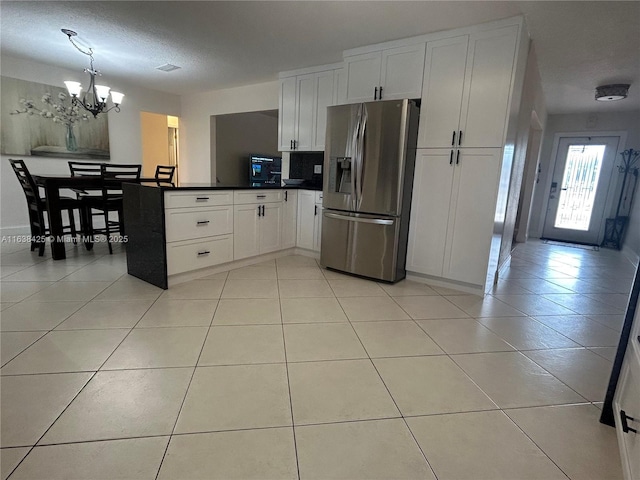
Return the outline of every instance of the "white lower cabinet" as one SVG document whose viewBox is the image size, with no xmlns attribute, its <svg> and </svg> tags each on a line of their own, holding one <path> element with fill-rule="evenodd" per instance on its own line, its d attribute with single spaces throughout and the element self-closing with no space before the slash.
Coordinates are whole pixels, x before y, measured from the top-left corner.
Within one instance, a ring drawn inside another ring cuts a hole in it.
<svg viewBox="0 0 640 480">
<path fill-rule="evenodd" d="M 233 235 L 229 234 L 198 240 L 191 240 L 168 243 L 166 252 L 167 258 L 167 274 L 172 275 L 202 268 L 209 267 L 228 262 L 233 261 Z"/>
<path fill-rule="evenodd" d="M 281 201 L 269 203 L 234 205 L 234 259 L 236 260 L 282 249 L 282 235 L 283 207 Z"/>
<path fill-rule="evenodd" d="M 321 225 L 322 203 L 321 192 L 305 190 L 298 191 L 298 209 L 297 216 L 298 220 L 297 231 L 297 240 L 296 245 L 301 248 L 320 252 Z"/>
<path fill-rule="evenodd" d="M 284 194 L 282 214 L 282 249 L 291 248 L 296 247 L 297 226 L 298 192 L 295 190 L 285 190 Z"/>
<path fill-rule="evenodd" d="M 407 271 L 483 286 L 486 280 L 499 181 L 501 149 L 479 148 L 475 149 L 423 149 L 418 151 L 414 180 L 407 260 Z"/>
</svg>

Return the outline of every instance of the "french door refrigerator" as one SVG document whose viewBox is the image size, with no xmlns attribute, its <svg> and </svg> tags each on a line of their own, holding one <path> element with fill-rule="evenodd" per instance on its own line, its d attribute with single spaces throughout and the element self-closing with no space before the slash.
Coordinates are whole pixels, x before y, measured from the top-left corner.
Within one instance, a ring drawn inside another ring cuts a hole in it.
<svg viewBox="0 0 640 480">
<path fill-rule="evenodd" d="M 414 100 L 404 99 L 328 107 L 324 167 L 321 255 L 320 265 L 336 270 L 383 281 L 395 282 L 405 277 L 405 266 L 413 176 L 415 163 L 419 108 Z"/>
</svg>

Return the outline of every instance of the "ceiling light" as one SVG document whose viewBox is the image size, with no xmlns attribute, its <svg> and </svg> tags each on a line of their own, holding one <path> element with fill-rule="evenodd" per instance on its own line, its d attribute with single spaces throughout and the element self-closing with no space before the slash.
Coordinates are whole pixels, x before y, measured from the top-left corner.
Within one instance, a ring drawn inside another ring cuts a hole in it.
<svg viewBox="0 0 640 480">
<path fill-rule="evenodd" d="M 629 84 L 610 84 L 612 85 L 607 85 L 596 87 L 595 100 L 605 102 L 619 100 L 626 98 L 628 93 L 628 90 L 630 86 Z"/>
<path fill-rule="evenodd" d="M 72 99 L 72 104 L 82 107 L 91 113 L 96 117 L 100 113 L 105 113 L 113 109 L 120 113 L 120 107 L 124 94 L 114 91 L 110 91 L 110 87 L 102 85 L 96 85 L 95 81 L 97 76 L 101 75 L 100 71 L 96 70 L 93 65 L 94 60 L 93 55 L 93 49 L 90 48 L 86 51 L 79 47 L 72 37 L 78 36 L 76 32 L 68 29 L 62 29 L 62 32 L 67 35 L 69 40 L 76 49 L 82 53 L 90 57 L 90 67 L 83 72 L 90 74 L 90 79 L 89 86 L 80 100 L 80 94 L 82 90 L 81 82 L 69 81 L 64 82 Z M 113 105 L 107 109 L 107 102 L 110 93 Z"/>
<path fill-rule="evenodd" d="M 178 66 L 171 64 L 167 63 L 154 68 L 156 68 L 158 70 L 160 70 L 166 72 L 170 72 L 182 68 Z"/>
</svg>

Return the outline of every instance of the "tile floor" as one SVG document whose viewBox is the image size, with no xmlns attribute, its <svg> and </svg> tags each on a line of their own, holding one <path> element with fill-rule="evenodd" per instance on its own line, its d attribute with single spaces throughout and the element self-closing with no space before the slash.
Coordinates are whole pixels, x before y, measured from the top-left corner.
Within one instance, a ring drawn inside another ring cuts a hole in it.
<svg viewBox="0 0 640 480">
<path fill-rule="evenodd" d="M 179 285 L 166 292 L 127 275 L 124 251 L 110 256 L 98 245 L 92 254 L 70 246 L 66 262 L 40 258 L 20 245 L 3 245 L 1 293 L 2 479 L 104 478 L 109 479 L 343 478 L 454 479 L 586 479 L 621 478 L 615 431 L 598 420 L 634 268 L 620 253 L 548 245 L 533 241 L 514 250 L 512 263 L 489 297 L 482 298 L 453 290 L 404 281 L 394 285 L 379 284 L 320 269 L 311 257 L 290 256 Z"/>
</svg>

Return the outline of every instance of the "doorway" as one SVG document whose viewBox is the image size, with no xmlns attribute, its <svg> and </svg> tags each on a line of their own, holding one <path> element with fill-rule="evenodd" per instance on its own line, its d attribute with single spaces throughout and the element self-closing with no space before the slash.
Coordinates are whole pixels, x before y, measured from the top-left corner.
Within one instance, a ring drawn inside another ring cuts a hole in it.
<svg viewBox="0 0 640 480">
<path fill-rule="evenodd" d="M 563 137 L 559 140 L 542 238 L 580 244 L 599 245 L 605 213 L 608 192 L 620 137 L 603 137 Z"/>
<path fill-rule="evenodd" d="M 178 134 L 179 132 L 178 117 L 171 116 L 146 112 L 141 112 L 142 162 L 142 177 L 154 177 L 157 165 L 169 165 L 176 166 L 173 182 L 177 184 L 179 172 L 178 165 L 179 161 L 178 156 Z"/>
</svg>

